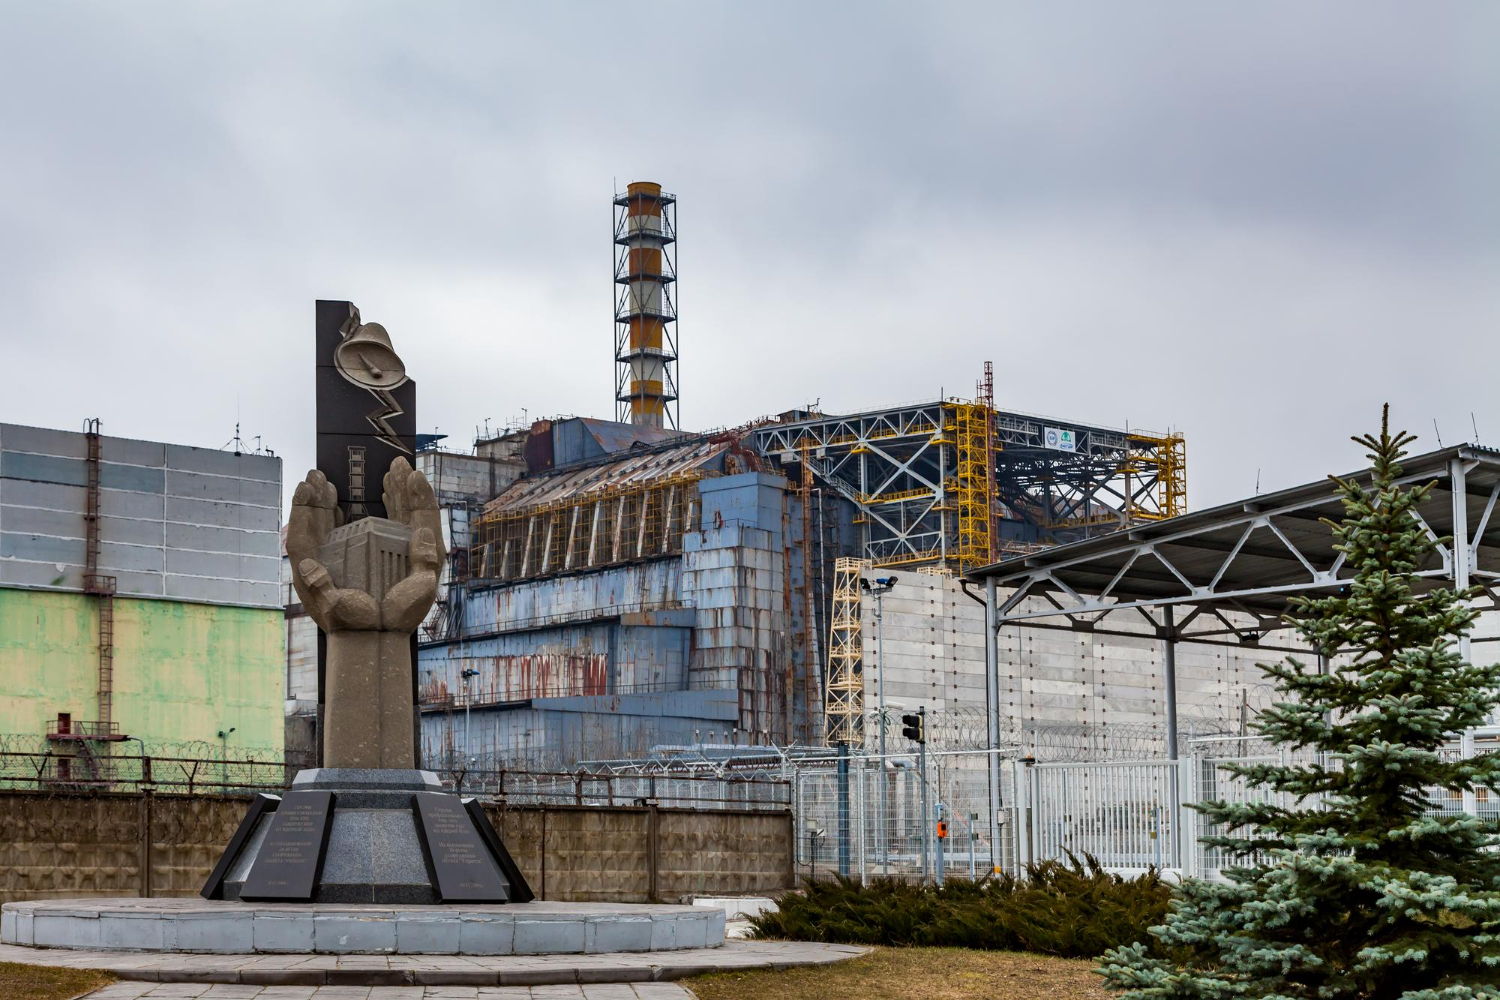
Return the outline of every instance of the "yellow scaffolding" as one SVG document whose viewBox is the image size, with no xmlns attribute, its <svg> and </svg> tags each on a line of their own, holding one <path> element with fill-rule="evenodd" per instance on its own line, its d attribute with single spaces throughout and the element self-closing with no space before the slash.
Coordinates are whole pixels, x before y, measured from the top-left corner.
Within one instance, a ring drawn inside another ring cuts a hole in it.
<svg viewBox="0 0 1500 1000">
<path fill-rule="evenodd" d="M 901 552 L 872 561 L 872 567 L 883 568 L 935 562 L 942 559 L 944 554 L 941 548 L 934 548 L 926 550 Z"/>
<path fill-rule="evenodd" d="M 824 731 L 829 745 L 844 741 L 858 746 L 863 740 L 863 705 L 862 650 L 860 607 L 860 579 L 866 564 L 860 559 L 840 557 L 835 562 L 830 628 Z"/>
<path fill-rule="evenodd" d="M 1147 432 L 1131 432 L 1127 437 L 1127 457 L 1121 469 L 1126 478 L 1126 495 L 1131 498 L 1128 514 L 1132 520 L 1156 521 L 1186 513 L 1185 439 L 1183 434 L 1172 432 L 1160 435 Z M 1140 500 L 1134 499 L 1133 479 L 1139 477 L 1154 477 L 1156 486 Z"/>
<path fill-rule="evenodd" d="M 961 570 L 988 564 L 992 559 L 991 535 L 993 486 L 991 473 L 992 463 L 989 408 L 981 402 L 969 403 L 955 403 L 957 434 L 956 473 L 952 481 L 958 512 L 957 555 Z"/>
</svg>

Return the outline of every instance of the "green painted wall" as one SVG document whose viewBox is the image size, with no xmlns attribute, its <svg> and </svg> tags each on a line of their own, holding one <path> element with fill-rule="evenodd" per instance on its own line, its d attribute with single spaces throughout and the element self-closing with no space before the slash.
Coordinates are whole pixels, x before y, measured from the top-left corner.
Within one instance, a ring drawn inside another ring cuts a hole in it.
<svg viewBox="0 0 1500 1000">
<path fill-rule="evenodd" d="M 114 717 L 121 731 L 150 745 L 202 740 L 217 743 L 216 732 L 234 726 L 230 747 L 282 750 L 285 653 L 284 617 L 280 611 L 149 600 L 117 598 L 114 603 Z M 97 613 L 94 599 L 85 595 L 0 588 L 0 733 L 43 734 L 59 712 L 71 712 L 73 720 L 90 721 L 97 719 Z"/>
</svg>

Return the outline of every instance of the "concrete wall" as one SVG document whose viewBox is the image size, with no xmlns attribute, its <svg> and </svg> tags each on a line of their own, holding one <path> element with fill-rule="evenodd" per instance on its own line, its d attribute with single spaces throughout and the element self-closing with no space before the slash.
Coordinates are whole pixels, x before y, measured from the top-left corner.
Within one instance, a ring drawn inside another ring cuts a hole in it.
<svg viewBox="0 0 1500 1000">
<path fill-rule="evenodd" d="M 1090 729 L 1105 733 L 1110 727 L 1137 740 L 1164 735 L 1164 666 L 1160 641 L 1150 636 L 1120 637 L 1012 626 L 1002 629 L 998 641 L 1000 715 L 1003 739 L 1024 738 L 1027 731 Z M 962 592 L 955 577 L 896 571 L 899 583 L 883 600 L 883 650 L 877 636 L 874 598 L 865 594 L 861 606 L 866 711 L 875 710 L 882 678 L 891 715 L 925 706 L 930 715 L 974 715 L 985 708 L 983 607 Z M 1242 700 L 1251 712 L 1268 705 L 1273 692 L 1255 663 L 1280 657 L 1275 654 L 1183 642 L 1177 649 L 1178 709 L 1181 732 L 1237 732 Z M 1109 619 L 1106 626 L 1132 628 L 1133 622 Z M 935 718 L 928 731 L 940 733 L 944 720 Z M 1283 643 L 1295 638 L 1289 631 L 1277 637 Z M 953 723 L 962 731 L 968 724 L 961 720 Z M 973 732 L 951 734 L 961 740 Z M 1041 610 L 1040 601 L 1026 605 Z"/>
<path fill-rule="evenodd" d="M 114 601 L 114 718 L 122 732 L 151 744 L 208 741 L 218 746 L 217 731 L 234 727 L 230 747 L 282 749 L 283 617 L 282 611 L 123 598 Z M 98 613 L 96 599 L 81 594 L 0 588 L 0 733 L 43 734 L 61 711 L 78 721 L 97 719 Z"/>
<path fill-rule="evenodd" d="M 789 813 L 552 806 L 503 809 L 490 804 L 488 814 L 536 893 L 547 900 L 672 901 L 683 895 L 763 893 L 791 885 L 792 833 Z M 246 798 L 127 794 L 99 796 L 0 791 L 0 901 L 91 896 L 192 896 L 198 892 L 247 809 Z"/>
<path fill-rule="evenodd" d="M 101 442 L 100 485 L 100 573 L 116 577 L 118 594 L 263 608 L 279 608 L 279 536 L 281 505 L 281 459 L 105 436 Z M 0 424 L 0 586 L 80 591 L 85 560 L 86 438 L 82 433 Z"/>
<path fill-rule="evenodd" d="M 546 899 L 626 902 L 673 901 L 690 894 L 762 894 L 794 885 L 792 866 L 792 820 L 789 813 L 639 808 L 556 807 L 509 809 L 487 806 L 489 816 L 536 893 Z"/>
<path fill-rule="evenodd" d="M 151 796 L 136 794 L 96 796 L 16 792 L 0 792 L 0 901 L 95 896 L 189 896 L 197 893 L 247 809 L 247 800 L 223 797 Z"/>
</svg>

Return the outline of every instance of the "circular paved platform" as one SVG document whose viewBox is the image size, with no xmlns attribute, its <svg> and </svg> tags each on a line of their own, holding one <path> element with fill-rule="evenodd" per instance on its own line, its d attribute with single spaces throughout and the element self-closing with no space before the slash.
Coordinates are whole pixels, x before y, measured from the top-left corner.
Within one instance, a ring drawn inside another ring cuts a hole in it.
<svg viewBox="0 0 1500 1000">
<path fill-rule="evenodd" d="M 725 943 L 725 911 L 718 908 L 672 905 L 541 902 L 499 905 L 266 904 L 194 899 L 107 898 L 13 902 L 0 909 L 0 943 L 30 948 L 251 955 L 582 955 L 715 948 Z"/>
</svg>

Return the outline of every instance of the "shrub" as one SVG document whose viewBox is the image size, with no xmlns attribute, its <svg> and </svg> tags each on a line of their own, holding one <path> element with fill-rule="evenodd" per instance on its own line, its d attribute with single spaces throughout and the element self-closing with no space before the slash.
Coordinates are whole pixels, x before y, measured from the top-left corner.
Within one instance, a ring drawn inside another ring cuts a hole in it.
<svg viewBox="0 0 1500 1000">
<path fill-rule="evenodd" d="M 1164 920 L 1171 891 L 1155 871 L 1130 879 L 1106 873 L 1092 857 L 1083 861 L 1070 857 L 1067 862 L 1047 861 L 1028 866 L 1025 878 L 1003 875 L 977 882 L 951 881 L 940 888 L 881 878 L 862 886 L 855 880 L 839 877 L 831 881 L 806 881 L 802 893 L 786 893 L 779 901 L 780 910 L 751 919 L 757 936 L 837 943 L 963 947 L 990 950 L 1023 950 L 1068 957 L 1093 957 L 1107 949 L 1147 939 L 1147 928 Z"/>
</svg>

